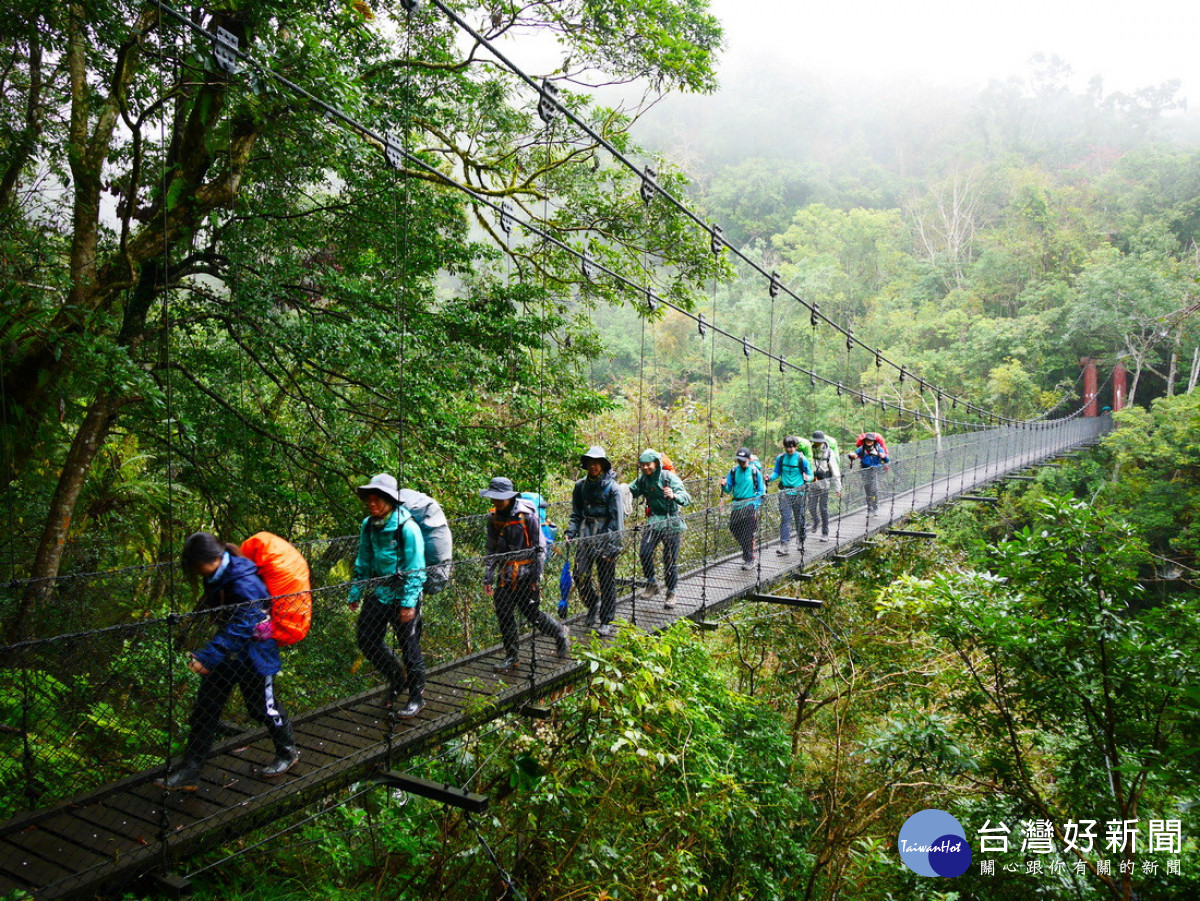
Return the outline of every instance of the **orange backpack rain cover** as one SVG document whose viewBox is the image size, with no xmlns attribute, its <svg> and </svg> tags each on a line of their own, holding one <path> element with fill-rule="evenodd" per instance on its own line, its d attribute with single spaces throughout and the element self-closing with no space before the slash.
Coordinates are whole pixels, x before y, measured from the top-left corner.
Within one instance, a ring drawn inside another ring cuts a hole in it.
<svg viewBox="0 0 1200 901">
<path fill-rule="evenodd" d="M 242 554 L 256 563 L 259 573 L 273 599 L 271 610 L 271 636 L 280 645 L 295 644 L 306 636 L 311 625 L 312 605 L 310 570 L 305 558 L 290 542 L 266 531 L 257 533 L 244 541 L 241 547 Z"/>
</svg>

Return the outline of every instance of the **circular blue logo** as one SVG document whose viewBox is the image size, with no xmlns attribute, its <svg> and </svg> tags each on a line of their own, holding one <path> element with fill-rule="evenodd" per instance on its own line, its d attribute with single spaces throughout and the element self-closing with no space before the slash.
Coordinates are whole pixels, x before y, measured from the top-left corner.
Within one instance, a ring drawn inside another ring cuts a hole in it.
<svg viewBox="0 0 1200 901">
<path fill-rule="evenodd" d="M 965 831 L 954 816 L 938 809 L 925 809 L 909 817 L 901 828 L 897 844 L 902 861 L 912 871 L 923 876 L 952 878 L 963 874 L 971 865 L 972 853 L 966 839 Z"/>
</svg>

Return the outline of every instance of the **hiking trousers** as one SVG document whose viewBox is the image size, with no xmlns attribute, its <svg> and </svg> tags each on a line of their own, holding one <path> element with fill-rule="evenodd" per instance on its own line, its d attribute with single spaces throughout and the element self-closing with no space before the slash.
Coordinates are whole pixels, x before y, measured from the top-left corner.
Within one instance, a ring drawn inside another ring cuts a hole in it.
<svg viewBox="0 0 1200 901">
<path fill-rule="evenodd" d="M 828 509 L 830 489 L 818 482 L 809 486 L 807 501 L 809 516 L 815 531 L 819 526 L 822 536 L 829 536 L 829 514 Z"/>
<path fill-rule="evenodd" d="M 602 549 L 596 542 L 583 539 L 576 545 L 574 579 L 580 596 L 587 609 L 587 622 L 603 625 L 611 623 L 615 615 L 617 599 L 616 582 L 617 559 L 607 559 L 602 553 Z M 593 568 L 599 583 L 599 597 L 592 579 Z"/>
<path fill-rule="evenodd" d="M 757 525 L 757 510 L 752 504 L 747 506 L 733 509 L 730 514 L 729 529 L 740 545 L 743 561 L 751 563 L 754 559 L 754 542 Z"/>
<path fill-rule="evenodd" d="M 865 498 L 868 512 L 873 513 L 878 510 L 879 497 L 882 474 L 882 466 L 862 467 L 862 474 Z"/>
<path fill-rule="evenodd" d="M 363 599 L 356 630 L 358 648 L 372 665 L 382 673 L 387 680 L 392 694 L 397 695 L 407 686 L 410 696 L 422 694 L 425 682 L 425 662 L 420 645 L 423 623 L 419 603 L 414 619 L 407 623 L 399 622 L 399 605 L 379 602 L 373 595 Z M 403 664 L 385 641 L 389 624 L 394 629 Z"/>
<path fill-rule="evenodd" d="M 546 636 L 558 638 L 562 627 L 556 620 L 540 609 L 540 588 L 536 583 L 529 586 L 512 587 L 497 585 L 494 589 L 493 595 L 494 607 L 499 625 L 503 644 L 507 657 L 517 657 L 519 648 L 519 633 L 515 614 L 519 611 L 522 615 L 537 631 Z"/>
<path fill-rule="evenodd" d="M 678 581 L 678 561 L 681 545 L 682 533 L 660 528 L 645 527 L 642 536 L 640 548 L 640 557 L 644 578 L 649 585 L 657 584 L 655 568 L 655 550 L 661 543 L 663 560 L 665 588 L 669 591 L 675 591 Z"/>
<path fill-rule="evenodd" d="M 785 546 L 791 539 L 793 519 L 798 540 L 802 544 L 806 537 L 806 517 L 805 513 L 806 499 L 804 489 L 786 489 L 779 494 L 780 518 L 780 535 L 781 541 Z"/>
<path fill-rule="evenodd" d="M 202 762 L 207 755 L 215 739 L 221 714 L 234 688 L 239 688 L 245 702 L 248 715 L 255 721 L 266 726 L 278 752 L 292 747 L 294 742 L 290 720 L 275 696 L 274 677 L 257 672 L 250 661 L 235 656 L 221 663 L 201 679 L 196 701 L 190 720 L 190 728 L 184 760 Z"/>
</svg>

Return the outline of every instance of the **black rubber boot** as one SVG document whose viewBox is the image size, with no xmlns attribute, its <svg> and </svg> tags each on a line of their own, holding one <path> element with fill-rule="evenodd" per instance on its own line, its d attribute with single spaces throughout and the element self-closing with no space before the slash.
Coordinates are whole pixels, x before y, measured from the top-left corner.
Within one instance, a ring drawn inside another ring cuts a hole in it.
<svg viewBox="0 0 1200 901">
<path fill-rule="evenodd" d="M 198 777 L 203 767 L 203 762 L 185 759 L 179 768 L 165 777 L 155 781 L 157 785 L 170 791 L 197 791 L 199 782 Z"/>
<path fill-rule="evenodd" d="M 425 702 L 422 693 L 413 693 L 410 697 L 406 706 L 396 712 L 396 717 L 405 719 L 415 717 L 425 705 Z"/>
<path fill-rule="evenodd" d="M 499 673 L 507 673 L 512 672 L 518 669 L 520 665 L 518 657 L 514 654 L 508 654 L 501 662 L 494 666 L 494 672 Z"/>
<path fill-rule="evenodd" d="M 265 778 L 274 778 L 282 775 L 294 766 L 299 759 L 301 753 L 294 745 L 276 749 L 276 758 L 259 772 Z"/>
</svg>

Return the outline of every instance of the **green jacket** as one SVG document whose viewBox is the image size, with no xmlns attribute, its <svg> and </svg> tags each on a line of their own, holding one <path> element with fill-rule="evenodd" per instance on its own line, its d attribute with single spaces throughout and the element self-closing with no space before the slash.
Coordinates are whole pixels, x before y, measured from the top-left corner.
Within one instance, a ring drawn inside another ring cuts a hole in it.
<svg viewBox="0 0 1200 901">
<path fill-rule="evenodd" d="M 631 484 L 630 489 L 633 497 L 643 497 L 650 511 L 647 527 L 673 532 L 682 532 L 686 530 L 686 524 L 679 511 L 680 507 L 690 504 L 691 499 L 684 484 L 675 473 L 663 469 L 661 463 L 661 455 L 649 449 L 639 457 L 639 462 L 654 462 L 657 470 L 651 475 L 642 474 Z M 669 500 L 664 496 L 663 487 L 670 487 L 674 494 L 674 498 Z"/>
<path fill-rule="evenodd" d="M 381 525 L 368 515 L 362 523 L 357 557 L 354 566 L 355 584 L 350 587 L 349 600 L 351 604 L 359 602 L 366 586 L 360 580 L 377 579 L 400 574 L 402 578 L 375 584 L 374 598 L 383 603 L 398 603 L 404 607 L 415 607 L 419 601 L 426 579 L 426 566 L 423 535 L 407 509 L 398 505 Z M 397 544 L 398 529 L 403 552 L 402 561 Z"/>
</svg>

